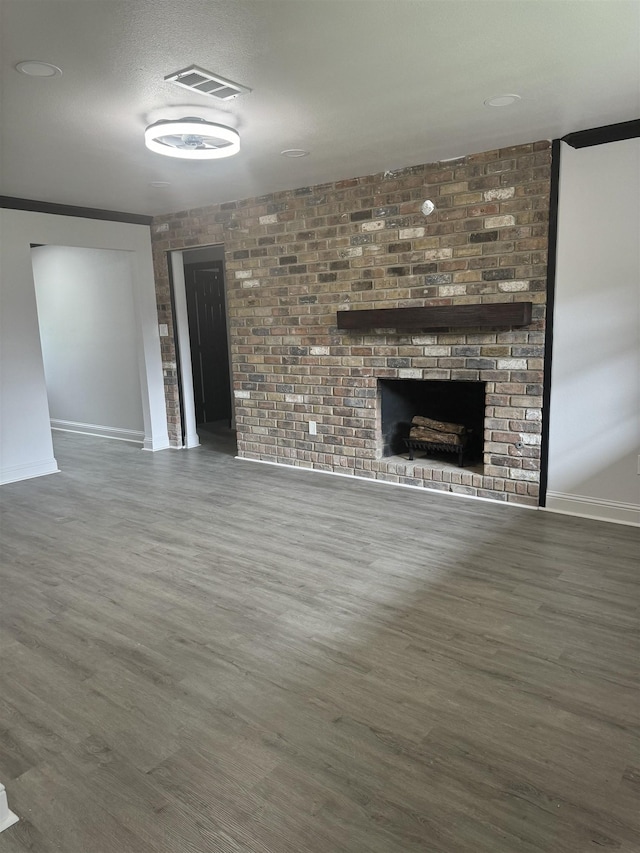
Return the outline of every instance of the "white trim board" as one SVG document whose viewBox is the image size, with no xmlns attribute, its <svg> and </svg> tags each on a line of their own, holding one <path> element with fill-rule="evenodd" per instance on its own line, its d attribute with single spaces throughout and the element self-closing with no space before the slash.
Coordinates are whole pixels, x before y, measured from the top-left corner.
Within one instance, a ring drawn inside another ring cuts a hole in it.
<svg viewBox="0 0 640 853">
<path fill-rule="evenodd" d="M 0 472 L 0 485 L 8 484 L 24 480 L 60 472 L 55 458 L 51 458 L 21 465 L 4 467 Z"/>
<path fill-rule="evenodd" d="M 548 490 L 546 510 L 551 512 L 634 526 L 640 526 L 640 505 L 631 504 L 579 495 L 567 494 Z"/>
<path fill-rule="evenodd" d="M 184 447 L 188 449 L 200 446 L 196 422 L 193 379 L 191 359 L 191 350 L 187 306 L 183 251 L 171 251 L 170 260 L 174 299 L 174 320 L 179 358 L 179 366 L 182 389 L 182 416 L 185 435 L 184 440 Z"/>
<path fill-rule="evenodd" d="M 142 431 L 111 427 L 101 425 L 76 422 L 58 419 L 51 419 L 51 428 L 55 430 L 69 432 L 91 435 L 112 439 L 132 442 L 140 444 L 144 443 L 145 435 Z"/>
<path fill-rule="evenodd" d="M 0 833 L 19 821 L 19 817 L 10 810 L 9 811 L 5 786 L 0 782 Z"/>
</svg>

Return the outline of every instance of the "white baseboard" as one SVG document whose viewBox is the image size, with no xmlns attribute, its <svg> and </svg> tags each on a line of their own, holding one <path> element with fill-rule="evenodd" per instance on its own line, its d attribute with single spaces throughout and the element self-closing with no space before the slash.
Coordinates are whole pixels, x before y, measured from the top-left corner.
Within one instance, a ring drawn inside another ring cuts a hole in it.
<svg viewBox="0 0 640 853">
<path fill-rule="evenodd" d="M 199 436 L 197 432 L 189 432 L 188 430 L 184 440 L 184 448 L 189 449 L 200 446 Z"/>
<path fill-rule="evenodd" d="M 56 419 L 51 419 L 51 428 L 55 430 L 84 434 L 107 438 L 132 442 L 143 444 L 145 440 L 145 436 L 143 431 L 110 427 L 104 425 L 85 423 Z"/>
<path fill-rule="evenodd" d="M 20 819 L 13 812 L 9 810 L 6 793 L 4 785 L 0 784 L 0 833 L 16 823 Z"/>
<path fill-rule="evenodd" d="M 59 468 L 54 457 L 45 460 L 14 466 L 5 467 L 0 472 L 0 485 L 43 476 L 59 472 Z"/>
<path fill-rule="evenodd" d="M 548 491 L 546 510 L 558 513 L 635 526 L 640 526 L 640 505 L 626 503 L 577 495 Z"/>
<path fill-rule="evenodd" d="M 162 450 L 171 449 L 171 445 L 167 434 L 160 440 L 155 440 L 149 437 L 145 437 L 143 443 L 143 450 L 151 451 L 153 452 Z"/>
</svg>

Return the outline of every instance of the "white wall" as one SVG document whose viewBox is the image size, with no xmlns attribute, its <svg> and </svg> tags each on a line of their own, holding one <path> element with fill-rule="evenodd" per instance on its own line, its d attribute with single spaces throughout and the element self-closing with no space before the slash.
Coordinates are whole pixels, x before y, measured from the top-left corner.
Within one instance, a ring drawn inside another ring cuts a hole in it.
<svg viewBox="0 0 640 853">
<path fill-rule="evenodd" d="M 32 250 L 33 267 L 43 358 L 52 426 L 112 437 L 143 441 L 144 431 L 137 349 L 137 323 L 130 252 L 55 246 L 40 246 Z"/>
<path fill-rule="evenodd" d="M 146 449 L 156 450 L 169 447 L 149 228 L 146 226 L 4 209 L 0 209 L 0 484 L 51 473 L 57 470 L 52 445 L 46 387 L 38 323 L 30 243 L 120 250 L 131 252 L 135 300 L 139 324 L 137 342 Z"/>
<path fill-rule="evenodd" d="M 640 140 L 635 139 L 575 150 L 563 143 L 561 155 L 557 268 L 549 442 L 548 509 L 630 523 L 640 523 L 640 479 L 638 472 L 640 444 Z"/>
</svg>

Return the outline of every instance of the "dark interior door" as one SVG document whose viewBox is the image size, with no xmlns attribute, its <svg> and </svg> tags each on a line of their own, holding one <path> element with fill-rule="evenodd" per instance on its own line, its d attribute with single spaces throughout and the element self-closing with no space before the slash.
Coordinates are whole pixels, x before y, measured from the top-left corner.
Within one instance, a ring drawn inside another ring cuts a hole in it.
<svg viewBox="0 0 640 853">
<path fill-rule="evenodd" d="M 231 419 L 231 400 L 223 267 L 221 260 L 207 263 L 185 265 L 185 275 L 188 321 L 189 325 L 196 419 L 199 424 Z"/>
</svg>

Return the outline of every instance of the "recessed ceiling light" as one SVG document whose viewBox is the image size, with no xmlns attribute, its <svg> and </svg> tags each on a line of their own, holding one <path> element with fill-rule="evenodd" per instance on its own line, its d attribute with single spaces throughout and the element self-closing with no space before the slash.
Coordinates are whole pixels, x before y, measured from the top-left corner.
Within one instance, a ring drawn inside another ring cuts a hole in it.
<svg viewBox="0 0 640 853">
<path fill-rule="evenodd" d="M 164 188 L 170 186 L 170 182 L 162 181 L 153 181 L 148 184 L 152 187 L 157 188 Z"/>
<path fill-rule="evenodd" d="M 303 149 L 294 148 L 290 149 L 286 149 L 280 152 L 282 156 L 290 158 L 299 158 L 303 157 L 308 156 L 310 152 Z"/>
<path fill-rule="evenodd" d="M 495 96 L 484 101 L 484 105 L 488 107 L 504 107 L 512 105 L 521 99 L 519 95 L 515 94 L 504 94 Z"/>
<path fill-rule="evenodd" d="M 34 60 L 22 61 L 15 66 L 17 71 L 26 75 L 36 77 L 48 77 L 59 76 L 63 73 L 60 68 L 50 63 Z"/>
<path fill-rule="evenodd" d="M 191 117 L 178 120 L 160 120 L 145 129 L 145 144 L 151 150 L 162 155 L 186 159 L 203 160 L 224 158 L 236 154 L 240 149 L 240 138 L 236 129 L 198 118 Z"/>
</svg>

